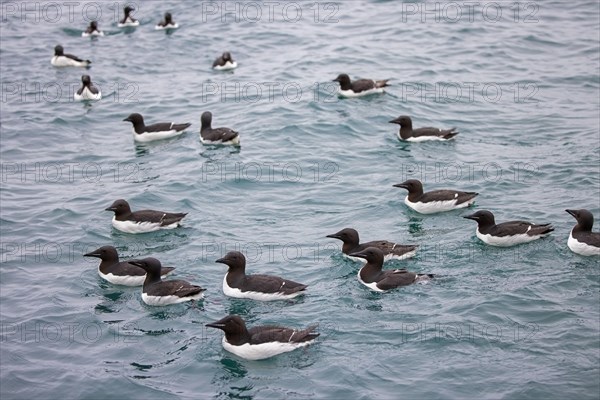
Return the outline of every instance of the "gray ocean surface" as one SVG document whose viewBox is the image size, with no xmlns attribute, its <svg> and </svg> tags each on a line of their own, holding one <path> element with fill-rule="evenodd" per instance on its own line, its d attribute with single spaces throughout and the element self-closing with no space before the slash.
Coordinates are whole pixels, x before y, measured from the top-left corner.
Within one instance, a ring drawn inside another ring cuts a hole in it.
<svg viewBox="0 0 600 400">
<path fill-rule="evenodd" d="M 1 149 L 0 394 L 1 399 L 280 399 L 598 399 L 600 395 L 600 260 L 572 254 L 566 242 L 575 221 L 564 209 L 587 208 L 600 220 L 600 109 L 599 2 L 588 1 L 412 3 L 361 0 L 338 2 L 138 2 L 136 14 L 142 25 L 129 31 L 116 28 L 124 3 L 112 2 L 2 2 L 0 62 L 2 87 L 0 134 Z M 460 218 L 473 210 L 421 216 L 403 204 L 406 191 L 391 186 L 410 178 L 422 179 L 426 190 L 453 188 L 480 193 L 473 209 L 490 209 L 499 221 L 522 219 L 555 225 L 550 237 L 514 248 L 491 248 L 475 238 L 475 222 Z M 98 261 L 81 255 L 103 245 L 115 245 L 123 259 L 152 256 L 177 269 L 174 277 L 207 287 L 205 301 L 158 308 L 143 304 L 140 289 L 110 285 L 97 275 Z M 341 257 L 341 242 L 324 237 L 346 227 L 356 228 L 364 241 L 383 239 L 421 246 L 415 259 L 386 263 L 386 267 L 438 274 L 437 280 L 380 294 L 370 291 L 355 279 L 361 265 Z M 203 326 L 234 312 L 253 324 L 279 324 L 296 328 L 319 322 L 320 337 L 315 345 L 263 361 L 244 361 L 221 348 L 222 332 Z M 226 268 L 214 261 L 230 250 L 241 250 L 248 258 L 247 272 L 278 275 L 310 285 L 306 296 L 292 301 L 261 302 L 224 297 L 221 287 Z M 117 198 L 127 199 L 133 208 L 189 213 L 182 228 L 134 236 L 113 230 L 106 208 Z M 126 117 L 134 111 L 145 115 L 147 123 L 167 121 L 194 123 L 183 137 L 144 145 L 135 144 Z M 387 122 L 401 115 L 410 115 L 415 126 L 457 127 L 460 133 L 452 142 L 402 143 L 396 136 L 398 126 Z M 391 79 L 387 93 L 358 99 L 338 99 L 334 79 L 341 72 L 356 78 Z M 214 126 L 227 126 L 241 132 L 241 148 L 204 146 L 199 142 L 200 114 L 212 111 Z M 91 69 L 53 68 L 49 62 L 58 43 L 68 52 L 93 61 Z M 102 90 L 104 99 L 90 105 L 71 100 L 85 72 Z M 234 72 L 213 72 L 211 62 L 227 49 L 240 64 Z M 165 11 L 170 11 L 181 28 L 169 33 L 153 30 Z M 80 33 L 94 16 L 107 35 L 96 39 L 82 38 Z"/>
</svg>

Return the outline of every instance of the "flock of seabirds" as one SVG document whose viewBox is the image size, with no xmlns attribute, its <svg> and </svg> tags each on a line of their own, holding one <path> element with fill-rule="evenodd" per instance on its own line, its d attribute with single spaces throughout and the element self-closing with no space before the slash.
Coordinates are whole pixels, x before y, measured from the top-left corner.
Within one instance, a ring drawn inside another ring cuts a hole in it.
<svg viewBox="0 0 600 400">
<path fill-rule="evenodd" d="M 114 246 L 104 246 L 83 256 L 100 258 L 98 273 L 102 278 L 115 285 L 142 286 L 142 301 L 151 306 L 162 306 L 202 299 L 205 289 L 182 280 L 162 280 L 175 269 L 162 266 L 160 261 L 153 257 L 121 261 Z M 356 229 L 347 228 L 326 237 L 343 241 L 342 252 L 346 257 L 365 263 L 358 273 L 358 281 L 373 291 L 382 292 L 433 278 L 433 274 L 420 274 L 403 269 L 383 270 L 384 261 L 395 259 L 401 260 L 414 256 L 418 247 L 379 240 L 361 243 Z M 314 325 L 299 330 L 276 326 L 256 326 L 249 329 L 242 318 L 236 315 L 231 315 L 205 326 L 224 330 L 223 348 L 243 358 L 254 360 L 263 359 L 309 345 L 319 336 Z M 229 267 L 222 285 L 225 296 L 263 301 L 292 299 L 305 293 L 307 285 L 270 275 L 246 274 L 246 260 L 242 252 L 232 251 L 216 261 Z M 496 224 L 493 213 L 484 209 L 463 217 L 477 222 L 476 236 L 487 245 L 505 247 L 530 242 L 547 236 L 555 229 L 549 224 L 535 224 L 524 221 L 511 221 Z M 425 192 L 422 183 L 414 178 L 393 186 L 408 190 L 404 203 L 418 213 L 431 214 L 465 208 L 473 204 L 478 193 L 447 189 Z M 111 224 L 119 231 L 134 234 L 179 227 L 186 214 L 149 210 L 132 211 L 126 200 L 118 199 L 106 210 L 115 213 Z M 587 209 L 566 209 L 577 221 L 568 238 L 567 245 L 573 252 L 585 256 L 600 256 L 600 233 L 592 232 L 593 216 Z M 144 142 L 172 138 L 184 132 L 192 124 L 158 123 L 146 126 L 142 115 L 134 113 L 123 119 L 132 123 L 134 140 Z M 458 133 L 455 129 L 421 128 L 413 129 L 410 116 L 401 116 L 389 122 L 400 125 L 398 136 L 400 140 L 418 142 L 435 140 L 440 141 L 453 140 Z M 339 96 L 356 97 L 384 92 L 388 80 L 360 79 L 352 82 L 347 74 L 341 74 L 334 80 L 340 84 Z M 239 133 L 229 128 L 212 128 L 212 114 L 206 110 L 201 116 L 200 140 L 205 144 L 240 145 Z M 50 63 L 57 67 L 89 67 L 91 62 L 66 53 L 59 44 Z M 74 94 L 75 100 L 92 101 L 101 99 L 101 92 L 92 83 L 89 75 L 82 75 L 82 87 Z M 226 70 L 238 67 L 228 51 L 213 62 L 214 70 Z M 128 6 L 124 10 L 124 18 L 117 23 L 119 27 L 139 27 L 139 21 L 132 16 L 133 8 Z M 166 13 L 163 20 L 156 25 L 154 29 L 178 29 L 170 13 Z M 96 22 L 92 21 L 82 36 L 103 36 Z"/>
</svg>

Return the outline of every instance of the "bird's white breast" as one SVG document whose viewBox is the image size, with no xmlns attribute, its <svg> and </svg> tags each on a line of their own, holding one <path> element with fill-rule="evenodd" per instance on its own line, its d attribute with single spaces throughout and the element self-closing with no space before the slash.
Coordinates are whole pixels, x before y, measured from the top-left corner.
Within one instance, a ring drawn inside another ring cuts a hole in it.
<svg viewBox="0 0 600 400">
<path fill-rule="evenodd" d="M 266 293 L 250 291 L 245 291 L 243 292 L 239 289 L 230 287 L 227 282 L 227 273 L 223 280 L 223 291 L 226 296 L 237 298 L 244 298 L 256 300 L 261 301 L 265 301 L 284 300 L 294 298 L 302 294 L 301 291 L 290 294 L 289 295 L 281 293 Z"/>
<path fill-rule="evenodd" d="M 292 351 L 298 348 L 304 347 L 314 342 L 314 340 L 299 343 L 287 342 L 272 342 L 250 345 L 252 344 L 247 343 L 237 346 L 230 344 L 223 336 L 222 344 L 224 349 L 242 358 L 250 360 L 259 360 L 269 358 L 279 354 Z"/>
<path fill-rule="evenodd" d="M 600 256 L 600 248 L 593 246 L 587 244 L 579 241 L 573 237 L 572 232 L 571 232 L 567 243 L 569 248 L 574 252 L 581 255 L 586 256 Z"/>
<path fill-rule="evenodd" d="M 238 65 L 236 61 L 230 62 L 232 61 L 227 61 L 224 65 L 220 66 L 221 65 L 214 66 L 214 69 L 217 70 L 229 70 L 237 68 Z"/>
<path fill-rule="evenodd" d="M 474 199 L 458 204 L 456 199 L 441 201 L 435 201 L 423 203 L 424 202 L 412 202 L 408 199 L 407 195 L 404 201 L 406 205 L 418 212 L 424 214 L 431 214 L 433 213 L 449 211 L 462 208 L 466 208 L 474 202 Z"/>
</svg>

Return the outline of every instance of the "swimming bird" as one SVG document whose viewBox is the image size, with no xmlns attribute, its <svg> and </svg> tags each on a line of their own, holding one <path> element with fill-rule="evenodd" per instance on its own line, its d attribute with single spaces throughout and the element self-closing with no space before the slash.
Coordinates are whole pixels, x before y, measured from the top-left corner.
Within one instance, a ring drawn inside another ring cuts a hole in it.
<svg viewBox="0 0 600 400">
<path fill-rule="evenodd" d="M 207 144 L 239 145 L 240 143 L 239 133 L 229 128 L 222 127 L 220 128 L 211 128 L 212 118 L 212 112 L 206 111 L 201 116 L 201 120 L 200 139 L 202 143 Z"/>
<path fill-rule="evenodd" d="M 368 262 L 359 270 L 358 277 L 359 282 L 375 291 L 381 292 L 403 286 L 409 285 L 421 281 L 425 281 L 433 278 L 434 274 L 418 274 L 414 272 L 410 272 L 405 269 L 386 270 L 382 270 L 384 259 L 384 255 L 382 251 L 375 247 L 368 247 L 362 251 L 350 254 L 351 256 L 364 259 Z"/>
<path fill-rule="evenodd" d="M 151 306 L 163 306 L 201 299 L 203 298 L 203 292 L 206 290 L 199 286 L 191 284 L 184 280 L 161 280 L 161 265 L 160 261 L 152 257 L 130 260 L 129 263 L 141 268 L 146 271 L 146 277 L 143 284 L 142 295 L 142 300 L 147 304 Z"/>
<path fill-rule="evenodd" d="M 113 211 L 115 214 L 112 220 L 113 227 L 125 233 L 143 233 L 155 231 L 162 229 L 172 229 L 181 226 L 181 221 L 188 213 L 168 213 L 160 211 L 150 210 L 141 210 L 132 212 L 128 203 L 122 199 L 118 199 L 109 207 L 105 211 Z"/>
<path fill-rule="evenodd" d="M 404 245 L 383 240 L 372 241 L 360 244 L 359 241 L 359 234 L 355 229 L 349 228 L 345 228 L 334 234 L 327 235 L 327 237 L 341 240 L 343 243 L 342 252 L 346 257 L 356 261 L 363 261 L 362 258 L 349 257 L 350 254 L 359 252 L 369 247 L 375 247 L 380 249 L 384 255 L 384 260 L 390 260 L 394 259 L 401 260 L 415 256 L 418 245 Z"/>
<path fill-rule="evenodd" d="M 272 357 L 283 353 L 292 351 L 298 348 L 307 346 L 315 341 L 319 334 L 314 332 L 318 325 L 312 325 L 302 330 L 298 330 L 277 326 L 256 326 L 248 329 L 243 319 L 236 315 L 230 315 L 218 321 L 206 324 L 206 326 L 223 330 L 225 334 L 222 341 L 223 348 L 228 351 L 242 358 L 250 360 L 260 360 Z"/>
<path fill-rule="evenodd" d="M 549 235 L 555 229 L 549 224 L 535 225 L 535 224 L 523 221 L 512 221 L 496 224 L 494 216 L 489 210 L 480 210 L 475 213 L 464 217 L 464 218 L 473 220 L 477 222 L 476 236 L 485 243 L 492 246 L 507 247 L 536 240 Z"/>
<path fill-rule="evenodd" d="M 594 219 L 592 213 L 585 209 L 575 210 L 566 209 L 568 210 L 564 210 L 577 219 L 577 223 L 571 231 L 568 241 L 568 247 L 575 253 L 585 256 L 600 256 L 600 232 L 592 232 L 593 223 Z"/>
<path fill-rule="evenodd" d="M 400 140 L 417 142 L 424 141 L 430 141 L 434 140 L 439 141 L 444 141 L 452 139 L 459 133 L 455 128 L 447 129 L 443 130 L 438 128 L 426 127 L 415 129 L 412 128 L 412 119 L 408 116 L 401 116 L 388 122 L 398 124 L 400 125 L 400 129 L 398 133 L 398 137 Z"/>
<path fill-rule="evenodd" d="M 55 47 L 55 54 L 51 60 L 51 64 L 56 67 L 89 67 L 92 62 L 89 60 L 83 60 L 73 55 L 69 54 L 64 54 L 64 49 L 60 44 Z"/>
<path fill-rule="evenodd" d="M 144 123 L 144 119 L 142 115 L 138 113 L 132 113 L 122 121 L 130 121 L 133 125 L 133 136 L 135 141 L 142 142 L 147 142 L 171 138 L 182 134 L 192 123 L 188 123 L 176 124 L 172 122 L 157 123 L 146 126 Z"/>
<path fill-rule="evenodd" d="M 228 52 L 224 52 L 223 54 L 214 61 L 212 67 L 216 70 L 230 70 L 235 68 L 238 66 L 237 62 L 233 60 L 230 53 Z"/>
<path fill-rule="evenodd" d="M 424 193 L 422 183 L 418 180 L 414 179 L 410 179 L 402 183 L 393 185 L 395 187 L 403 188 L 409 191 L 404 201 L 406 205 L 418 212 L 424 214 L 429 214 L 454 210 L 468 207 L 474 203 L 474 198 L 479 194 L 475 192 L 465 192 L 454 190 L 436 190 Z"/>
<path fill-rule="evenodd" d="M 83 255 L 86 257 L 93 257 L 100 258 L 101 262 L 98 268 L 98 273 L 102 278 L 111 283 L 116 285 L 133 286 L 139 286 L 143 285 L 146 275 L 146 271 L 141 268 L 126 261 L 120 261 L 118 253 L 115 247 L 111 246 L 103 246 L 93 251 Z M 165 276 L 173 271 L 176 268 L 170 267 L 162 267 L 160 272 L 161 276 Z"/>
<path fill-rule="evenodd" d="M 97 24 L 97 21 L 91 21 L 90 24 L 84 32 L 82 32 L 82 37 L 83 37 L 104 36 L 104 32 L 100 31 Z"/>
<path fill-rule="evenodd" d="M 246 275 L 245 271 L 246 261 L 245 257 L 241 252 L 235 251 L 230 251 L 222 258 L 215 261 L 221 263 L 228 265 L 229 269 L 223 280 L 223 291 L 225 295 L 237 298 L 246 298 L 265 301 L 291 299 L 303 294 L 307 286 L 293 281 L 280 278 L 281 277 L 266 275 Z"/>
<path fill-rule="evenodd" d="M 176 29 L 180 26 L 172 20 L 172 16 L 170 12 L 166 12 L 164 16 L 164 19 L 159 22 L 155 27 L 156 30 L 172 29 Z"/>
<path fill-rule="evenodd" d="M 347 74 L 340 74 L 334 81 L 339 82 L 340 86 L 339 94 L 345 97 L 357 97 L 377 93 L 384 93 L 384 87 L 391 86 L 387 83 L 390 79 L 382 80 L 360 79 L 352 82 Z"/>
<path fill-rule="evenodd" d="M 96 101 L 101 99 L 102 95 L 100 90 L 92 84 L 91 79 L 89 75 L 82 75 L 81 79 L 82 81 L 82 86 L 74 95 L 74 99 L 77 101 L 92 100 Z"/>
<path fill-rule="evenodd" d="M 126 6 L 124 9 L 124 18 L 119 21 L 118 26 L 119 27 L 134 27 L 139 26 L 140 22 L 131 15 L 132 11 L 136 11 L 135 10 L 134 8 L 130 6 Z"/>
</svg>

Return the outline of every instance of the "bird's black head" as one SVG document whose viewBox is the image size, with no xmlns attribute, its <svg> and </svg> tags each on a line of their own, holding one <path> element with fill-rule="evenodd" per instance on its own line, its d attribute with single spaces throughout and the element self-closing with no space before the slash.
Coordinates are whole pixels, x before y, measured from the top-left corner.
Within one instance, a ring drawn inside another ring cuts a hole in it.
<svg viewBox="0 0 600 400">
<path fill-rule="evenodd" d="M 223 257 L 214 262 L 221 263 L 228 265 L 230 269 L 243 268 L 245 267 L 246 260 L 244 255 L 240 252 L 236 251 L 230 251 Z"/>
<path fill-rule="evenodd" d="M 91 79 L 89 75 L 82 75 L 81 79 L 84 86 L 89 86 L 91 83 Z"/>
<path fill-rule="evenodd" d="M 493 225 L 495 224 L 495 220 L 494 216 L 490 211 L 486 210 L 479 210 L 473 214 L 465 216 L 462 218 L 474 220 L 478 222 L 478 225 Z"/>
<path fill-rule="evenodd" d="M 130 6 L 126 6 L 124 9 L 125 16 L 129 16 L 129 15 L 132 11 L 136 11 L 135 10 L 134 8 Z"/>
<path fill-rule="evenodd" d="M 398 124 L 402 127 L 402 126 L 406 126 L 410 127 L 412 126 L 412 122 L 410 117 L 408 116 L 399 116 L 399 117 L 388 122 Z"/>
<path fill-rule="evenodd" d="M 145 270 L 147 273 L 155 275 L 160 276 L 161 268 L 161 264 L 159 260 L 155 258 L 151 257 L 146 257 L 148 258 L 129 260 L 128 262 L 133 265 L 137 266 Z"/>
<path fill-rule="evenodd" d="M 346 243 L 354 243 L 358 244 L 359 242 L 359 237 L 358 233 L 355 229 L 351 228 L 345 228 L 336 233 L 328 235 L 325 237 L 338 239 Z"/>
<path fill-rule="evenodd" d="M 212 113 L 208 111 L 206 111 L 202 113 L 201 118 L 201 125 L 204 127 L 210 127 L 212 122 Z"/>
<path fill-rule="evenodd" d="M 230 52 L 224 52 L 222 55 L 223 60 L 227 62 L 228 61 L 232 62 L 232 58 Z"/>
<path fill-rule="evenodd" d="M 168 24 L 172 24 L 172 17 L 171 13 L 167 12 L 166 12 L 164 17 L 165 19 L 165 23 Z"/>
<path fill-rule="evenodd" d="M 85 257 L 94 257 L 109 261 L 114 260 L 118 261 L 118 254 L 116 249 L 112 246 L 103 246 L 91 252 L 84 254 Z"/>
<path fill-rule="evenodd" d="M 122 120 L 124 121 L 128 121 L 133 123 L 134 125 L 139 124 L 144 124 L 144 120 L 142 115 L 138 113 L 132 113 L 126 118 Z"/>
<path fill-rule="evenodd" d="M 422 184 L 419 180 L 415 179 L 409 179 L 399 184 L 395 184 L 392 186 L 405 189 L 409 191 L 409 193 L 416 192 L 422 192 L 423 188 Z"/>
<path fill-rule="evenodd" d="M 588 230 L 592 230 L 594 218 L 592 213 L 586 209 L 577 209 L 579 210 L 571 209 L 564 210 L 574 217 L 577 221 L 579 226 L 583 229 Z"/>
<path fill-rule="evenodd" d="M 117 215 L 119 215 L 131 212 L 130 207 L 127 201 L 123 199 L 119 199 L 115 201 L 114 201 L 112 205 L 104 210 L 108 211 L 112 211 Z"/>
<path fill-rule="evenodd" d="M 368 263 L 373 264 L 378 264 L 382 265 L 384 260 L 384 256 L 383 252 L 379 249 L 375 247 L 369 247 L 364 250 L 360 252 L 349 254 L 351 256 L 365 259 Z"/>
<path fill-rule="evenodd" d="M 98 26 L 97 28 L 97 22 L 95 21 L 91 21 L 90 24 L 90 30 L 95 31 L 93 30 L 97 30 Z"/>
<path fill-rule="evenodd" d="M 349 76 L 346 74 L 340 74 L 332 81 L 335 81 L 341 83 L 349 83 L 351 82 Z"/>
<path fill-rule="evenodd" d="M 56 45 L 54 51 L 55 49 L 55 56 L 60 56 L 64 54 L 64 50 L 62 46 L 60 45 Z"/>
<path fill-rule="evenodd" d="M 246 327 L 245 323 L 243 319 L 237 315 L 231 315 L 223 318 L 221 320 L 206 324 L 206 326 L 223 330 L 227 334 L 238 334 L 242 333 L 246 331 Z"/>
</svg>

